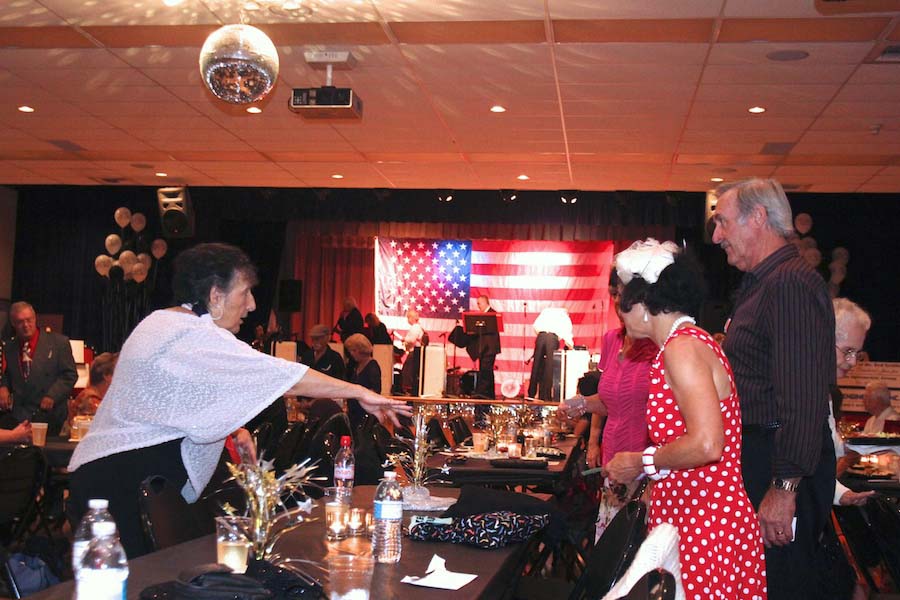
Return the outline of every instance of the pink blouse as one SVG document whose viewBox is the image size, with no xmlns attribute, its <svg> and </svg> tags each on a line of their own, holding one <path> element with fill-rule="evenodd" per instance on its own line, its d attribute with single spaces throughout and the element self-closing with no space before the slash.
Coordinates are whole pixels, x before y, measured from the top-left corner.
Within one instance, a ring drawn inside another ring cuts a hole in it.
<svg viewBox="0 0 900 600">
<path fill-rule="evenodd" d="M 607 407 L 608 414 L 602 433 L 602 465 L 607 464 L 619 451 L 641 451 L 649 445 L 648 429 L 645 416 L 649 390 L 649 365 L 659 349 L 650 339 L 635 340 L 626 356 L 619 355 L 624 343 L 624 330 L 620 328 L 606 333 L 602 340 L 599 368 L 604 370 L 598 388 L 599 397 Z"/>
</svg>

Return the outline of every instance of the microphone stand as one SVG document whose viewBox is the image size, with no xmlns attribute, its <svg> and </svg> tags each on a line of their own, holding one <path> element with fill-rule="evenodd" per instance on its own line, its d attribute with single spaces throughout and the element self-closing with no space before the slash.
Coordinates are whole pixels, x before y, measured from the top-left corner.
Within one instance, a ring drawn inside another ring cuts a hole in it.
<svg viewBox="0 0 900 600">
<path fill-rule="evenodd" d="M 523 391 L 523 399 L 527 394 L 527 390 L 524 389 L 524 381 L 525 367 L 528 363 L 528 361 L 524 361 L 524 357 L 527 352 L 526 336 L 522 335 L 523 346 L 523 362 L 520 368 L 520 387 Z M 523 303 L 523 324 L 527 329 L 527 301 Z"/>
</svg>

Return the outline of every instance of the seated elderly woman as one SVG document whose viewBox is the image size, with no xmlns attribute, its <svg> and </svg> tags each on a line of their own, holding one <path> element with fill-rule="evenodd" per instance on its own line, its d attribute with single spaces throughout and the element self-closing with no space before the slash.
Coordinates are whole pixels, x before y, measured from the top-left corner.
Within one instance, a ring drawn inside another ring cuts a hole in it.
<svg viewBox="0 0 900 600">
<path fill-rule="evenodd" d="M 232 435 L 238 448 L 255 461 L 252 439 L 241 427 L 283 394 L 317 397 L 354 397 L 367 412 L 396 420 L 396 414 L 410 414 L 407 406 L 384 398 L 364 388 L 320 374 L 303 365 L 260 353 L 235 337 L 245 316 L 256 308 L 252 290 L 257 280 L 256 269 L 242 250 L 225 244 L 201 244 L 181 253 L 176 260 L 172 291 L 179 306 L 153 312 L 136 327 L 122 347 L 112 384 L 98 410 L 89 433 L 77 447 L 70 463 L 73 518 L 80 518 L 90 498 L 107 498 L 129 559 L 148 551 L 142 534 L 138 506 L 138 486 L 147 476 L 162 475 L 191 503 L 199 499 L 215 471 L 227 437 Z"/>
<path fill-rule="evenodd" d="M 660 348 L 650 367 L 649 398 L 645 414 L 651 443 L 643 452 L 621 451 L 605 465 L 612 481 L 628 483 L 643 473 L 654 480 L 649 511 L 650 528 L 669 522 L 679 529 L 682 582 L 690 598 L 764 598 L 766 585 L 763 546 L 758 520 L 743 485 L 740 454 L 741 426 L 740 406 L 731 367 L 721 348 L 708 333 L 693 324 L 704 293 L 703 277 L 695 263 L 674 244 L 649 240 L 637 243 L 616 257 L 616 271 L 625 285 L 620 301 L 620 310 L 628 335 L 635 339 L 649 338 Z"/>
<path fill-rule="evenodd" d="M 366 336 L 358 333 L 352 335 L 345 340 L 344 347 L 350 355 L 355 366 L 348 376 L 348 381 L 362 386 L 377 393 L 381 393 L 381 370 L 379 364 L 372 358 L 373 352 L 373 345 Z M 366 413 L 355 399 L 349 399 L 347 405 L 351 424 L 355 429 L 365 419 Z"/>
</svg>

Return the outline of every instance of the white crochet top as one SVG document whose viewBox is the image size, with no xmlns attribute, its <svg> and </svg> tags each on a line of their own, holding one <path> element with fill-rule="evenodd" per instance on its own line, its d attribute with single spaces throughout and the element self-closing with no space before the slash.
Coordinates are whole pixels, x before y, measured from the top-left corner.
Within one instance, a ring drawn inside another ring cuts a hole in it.
<svg viewBox="0 0 900 600">
<path fill-rule="evenodd" d="M 89 432 L 76 448 L 68 468 L 71 472 L 84 464 L 117 453 L 157 445 L 182 437 L 181 454 L 188 477 L 181 494 L 189 502 L 194 502 L 208 483 L 216 467 L 227 436 L 250 420 L 300 380 L 309 367 L 258 352 L 212 321 L 208 314 L 201 316 L 169 310 L 159 310 L 151 314 L 138 325 L 123 345 L 111 385 L 95 416 Z"/>
</svg>

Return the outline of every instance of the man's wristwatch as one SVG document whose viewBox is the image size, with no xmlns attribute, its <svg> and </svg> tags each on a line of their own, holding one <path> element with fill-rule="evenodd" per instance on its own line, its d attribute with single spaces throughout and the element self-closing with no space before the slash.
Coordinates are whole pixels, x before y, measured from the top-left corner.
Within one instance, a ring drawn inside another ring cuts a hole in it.
<svg viewBox="0 0 900 600">
<path fill-rule="evenodd" d="M 785 479 L 779 478 L 773 478 L 771 483 L 771 487 L 775 489 L 796 493 L 799 488 L 799 481 L 793 481 Z"/>
</svg>

